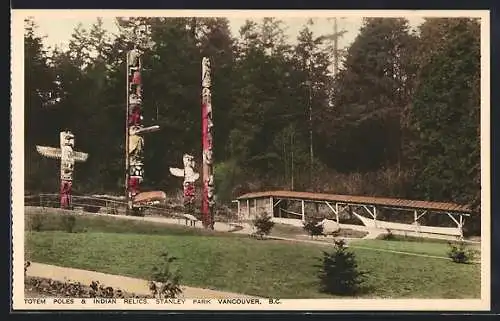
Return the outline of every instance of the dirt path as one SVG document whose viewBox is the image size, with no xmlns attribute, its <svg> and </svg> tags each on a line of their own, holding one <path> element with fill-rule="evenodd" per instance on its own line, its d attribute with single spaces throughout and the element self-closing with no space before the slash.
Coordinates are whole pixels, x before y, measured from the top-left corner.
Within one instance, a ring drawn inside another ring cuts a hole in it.
<svg viewBox="0 0 500 321">
<path fill-rule="evenodd" d="M 27 270 L 27 276 L 45 278 L 62 282 L 69 281 L 79 282 L 83 284 L 89 284 L 93 281 L 97 281 L 106 286 L 110 286 L 116 289 L 120 289 L 127 292 L 144 295 L 149 295 L 150 293 L 147 280 L 92 271 L 70 268 L 32 262 L 30 266 Z M 183 292 L 178 298 L 216 298 L 252 298 L 252 296 L 247 295 L 208 289 L 182 286 Z"/>
</svg>

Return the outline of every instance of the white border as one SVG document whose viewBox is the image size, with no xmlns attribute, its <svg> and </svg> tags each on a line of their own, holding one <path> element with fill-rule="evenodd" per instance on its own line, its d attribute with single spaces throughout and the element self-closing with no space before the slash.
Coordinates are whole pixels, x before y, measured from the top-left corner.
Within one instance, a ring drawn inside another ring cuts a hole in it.
<svg viewBox="0 0 500 321">
<path fill-rule="evenodd" d="M 11 10 L 11 42 L 12 118 L 12 203 L 13 271 L 13 309 L 75 309 L 75 307 L 49 304 L 41 306 L 28 305 L 24 303 L 23 265 L 24 259 L 24 147 L 24 50 L 23 46 L 24 24 L 23 20 L 28 16 L 58 18 L 108 17 L 123 16 L 206 16 L 247 17 L 258 18 L 272 16 L 281 18 L 300 17 L 332 17 L 336 16 L 351 17 L 369 16 L 392 17 L 410 16 L 419 17 L 474 17 L 481 18 L 481 181 L 482 185 L 481 196 L 482 205 L 481 280 L 481 299 L 471 300 L 424 300 L 414 299 L 410 300 L 380 299 L 367 300 L 363 299 L 307 300 L 283 300 L 282 305 L 194 305 L 187 300 L 186 304 L 166 307 L 154 304 L 135 306 L 121 304 L 95 307 L 101 309 L 170 309 L 195 310 L 199 309 L 218 310 L 344 310 L 358 311 L 367 310 L 436 310 L 443 311 L 490 310 L 490 261 L 490 240 L 490 119 L 490 24 L 489 11 L 485 10 L 440 10 L 433 11 L 399 10 L 281 10 L 100 10 Z"/>
</svg>

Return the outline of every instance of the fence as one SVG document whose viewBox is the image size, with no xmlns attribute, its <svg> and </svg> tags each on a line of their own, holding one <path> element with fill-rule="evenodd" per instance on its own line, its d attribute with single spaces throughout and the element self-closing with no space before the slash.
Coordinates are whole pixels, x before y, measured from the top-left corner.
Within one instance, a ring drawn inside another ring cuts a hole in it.
<svg viewBox="0 0 500 321">
<path fill-rule="evenodd" d="M 119 215 L 125 215 L 127 208 L 127 202 L 103 197 L 85 196 L 71 196 L 72 202 L 71 200 L 72 210 L 80 210 L 93 213 L 101 213 Z M 25 206 L 36 206 L 50 208 L 60 208 L 60 198 L 59 194 L 40 194 L 38 195 L 31 195 L 25 196 Z M 164 216 L 173 216 L 178 207 L 174 206 L 148 205 L 142 206 L 145 215 Z"/>
<path fill-rule="evenodd" d="M 127 204 L 125 200 L 121 201 L 119 197 L 107 196 L 71 196 L 72 210 L 81 210 L 86 212 L 107 214 L 120 215 L 126 215 L 127 208 Z M 148 205 L 142 206 L 144 216 L 176 217 L 180 214 L 185 212 L 182 205 L 177 205 L 172 203 L 168 203 L 164 205 Z M 25 206 L 32 206 L 48 208 L 60 208 L 60 194 L 39 194 L 37 195 L 25 195 Z M 237 216 L 235 212 L 229 208 L 219 208 L 216 214 L 216 220 L 221 221 L 234 221 Z"/>
</svg>

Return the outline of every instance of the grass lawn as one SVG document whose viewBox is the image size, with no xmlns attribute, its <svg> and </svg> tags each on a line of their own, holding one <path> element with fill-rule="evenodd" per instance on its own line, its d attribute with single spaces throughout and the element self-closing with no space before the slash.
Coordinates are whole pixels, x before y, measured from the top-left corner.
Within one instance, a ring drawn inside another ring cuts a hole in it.
<svg viewBox="0 0 500 321">
<path fill-rule="evenodd" d="M 167 224 L 155 222 L 122 219 L 111 216 L 83 215 L 74 215 L 76 219 L 74 229 L 75 232 L 88 232 L 131 233 L 137 234 L 158 235 L 207 235 L 225 237 L 238 237 L 238 234 L 227 233 L 201 229 L 194 229 L 185 225 L 171 224 Z M 36 214 L 25 215 L 25 229 L 30 229 L 37 221 L 40 225 L 40 231 L 56 231 L 65 230 L 62 221 L 62 217 L 68 215 L 60 214 L 55 214 L 50 213 L 42 215 Z"/>
<path fill-rule="evenodd" d="M 432 256 L 448 257 L 447 253 L 450 249 L 448 244 L 443 242 L 409 241 L 376 240 L 363 240 L 359 239 L 351 242 L 349 246 L 352 248 L 361 247 L 367 247 L 377 249 L 381 249 L 404 252 L 429 255 Z M 479 251 L 481 248 L 477 245 L 467 245 L 471 248 L 473 248 Z M 480 255 L 478 251 L 477 257 L 474 259 L 480 260 Z"/>
<path fill-rule="evenodd" d="M 201 287 L 267 297 L 294 298 L 311 298 L 330 297 L 318 291 L 317 268 L 324 247 L 311 244 L 252 239 L 247 236 L 227 233 L 217 233 L 177 226 L 166 226 L 161 224 L 96 217 L 76 216 L 76 233 L 67 233 L 61 229 L 59 216 L 44 215 L 41 231 L 26 231 L 25 251 L 26 259 L 38 262 L 149 279 L 152 267 L 160 260 L 159 254 L 166 251 L 179 258 L 176 266 L 181 269 L 183 285 Z M 393 298 L 480 298 L 480 265 L 457 264 L 447 260 L 427 258 L 352 248 L 361 269 L 369 271 L 366 284 L 371 290 L 362 297 Z M 32 219 L 30 214 L 27 223 L 31 224 Z"/>
</svg>

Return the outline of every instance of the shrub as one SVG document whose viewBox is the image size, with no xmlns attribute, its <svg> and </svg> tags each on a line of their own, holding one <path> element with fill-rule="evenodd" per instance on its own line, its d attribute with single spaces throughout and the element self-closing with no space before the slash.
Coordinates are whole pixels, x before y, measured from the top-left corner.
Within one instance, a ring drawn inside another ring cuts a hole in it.
<svg viewBox="0 0 500 321">
<path fill-rule="evenodd" d="M 61 221 L 63 229 L 68 233 L 73 233 L 76 223 L 76 217 L 73 215 L 62 215 L 61 217 Z"/>
<path fill-rule="evenodd" d="M 322 224 L 318 225 L 318 224 L 321 220 L 317 218 L 313 218 L 306 220 L 303 224 L 303 228 L 311 237 L 312 239 L 315 236 L 323 234 L 323 228 L 324 228 Z"/>
<path fill-rule="evenodd" d="M 64 282 L 62 282 L 55 280 L 37 277 L 25 277 L 24 284 L 25 282 L 25 290 L 29 291 L 37 295 L 53 297 L 104 298 L 150 298 L 150 295 L 137 295 L 133 293 L 129 293 L 109 286 L 104 286 L 98 281 L 92 281 L 88 286 L 82 283 L 68 280 Z"/>
<path fill-rule="evenodd" d="M 107 286 L 102 285 L 99 281 L 91 281 L 91 284 L 89 285 L 88 296 L 92 298 L 123 298 L 124 294 L 122 290 L 118 289 L 114 289 L 113 287 Z M 87 290 L 86 287 L 82 287 L 83 294 Z"/>
<path fill-rule="evenodd" d="M 460 241 L 456 243 L 448 242 L 449 246 L 448 257 L 452 259 L 453 262 L 457 263 L 461 263 L 465 264 L 468 263 L 474 259 L 476 254 L 476 251 L 467 247 L 465 243 L 466 242 Z"/>
<path fill-rule="evenodd" d="M 256 233 L 254 233 L 262 239 L 265 235 L 269 235 L 275 223 L 273 222 L 271 218 L 266 212 L 260 214 L 253 220 L 253 224 L 256 229 Z"/>
<path fill-rule="evenodd" d="M 383 240 L 396 240 L 397 238 L 393 233 L 391 230 L 387 229 L 387 233 L 383 235 Z"/>
<path fill-rule="evenodd" d="M 322 264 L 319 276 L 321 288 L 321 291 L 327 293 L 341 295 L 351 295 L 357 293 L 360 289 L 361 284 L 364 282 L 364 277 L 367 272 L 359 270 L 354 254 L 346 249 L 345 242 L 342 240 L 335 240 L 335 250 L 331 253 L 323 252 Z"/>
<path fill-rule="evenodd" d="M 167 253 L 162 253 L 161 255 L 162 261 L 158 267 L 153 267 L 152 279 L 149 284 L 152 295 L 156 298 L 174 298 L 181 294 L 182 290 L 180 287 L 180 280 L 181 276 L 177 270 L 172 271 L 171 267 L 171 263 L 178 259 L 171 256 Z"/>
</svg>

